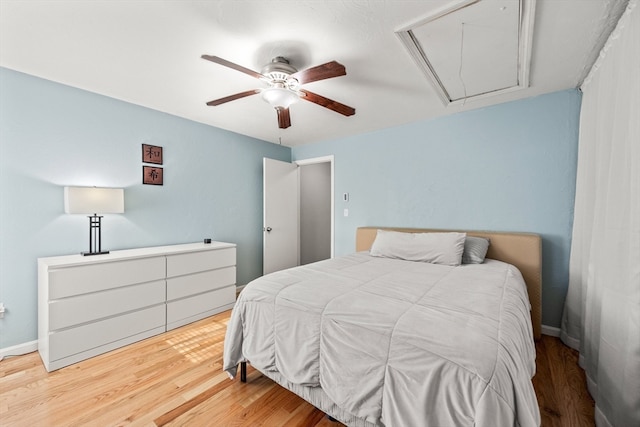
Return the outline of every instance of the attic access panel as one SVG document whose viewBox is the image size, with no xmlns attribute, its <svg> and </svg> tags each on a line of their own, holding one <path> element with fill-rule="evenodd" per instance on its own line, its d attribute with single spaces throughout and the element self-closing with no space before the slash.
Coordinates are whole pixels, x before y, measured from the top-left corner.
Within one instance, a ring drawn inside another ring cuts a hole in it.
<svg viewBox="0 0 640 427">
<path fill-rule="evenodd" d="M 396 32 L 415 61 L 431 82 L 445 105 L 463 103 L 467 100 L 492 96 L 510 91 L 523 89 L 529 86 L 529 71 L 535 0 L 462 0 L 454 3 Z"/>
</svg>

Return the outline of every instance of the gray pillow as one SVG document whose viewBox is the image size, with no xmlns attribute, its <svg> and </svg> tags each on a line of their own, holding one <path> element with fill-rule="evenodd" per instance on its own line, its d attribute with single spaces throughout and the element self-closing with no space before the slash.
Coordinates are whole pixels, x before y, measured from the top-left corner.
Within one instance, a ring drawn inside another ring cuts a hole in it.
<svg viewBox="0 0 640 427">
<path fill-rule="evenodd" d="M 490 243 L 490 239 L 482 237 L 467 236 L 465 241 L 463 254 L 462 257 L 462 264 L 478 264 L 483 263 Z"/>
</svg>

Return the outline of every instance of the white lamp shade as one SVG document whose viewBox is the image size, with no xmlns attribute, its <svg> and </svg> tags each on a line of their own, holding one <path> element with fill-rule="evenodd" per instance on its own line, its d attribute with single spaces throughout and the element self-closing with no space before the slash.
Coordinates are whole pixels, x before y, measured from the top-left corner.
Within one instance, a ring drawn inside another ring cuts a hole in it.
<svg viewBox="0 0 640 427">
<path fill-rule="evenodd" d="M 124 190 L 116 188 L 78 187 L 64 187 L 65 212 L 71 214 L 94 214 L 117 213 L 124 213 Z"/>
<path fill-rule="evenodd" d="M 289 108 L 289 106 L 298 101 L 299 97 L 296 93 L 288 89 L 276 86 L 268 88 L 262 90 L 261 95 L 263 99 L 275 108 Z"/>
</svg>

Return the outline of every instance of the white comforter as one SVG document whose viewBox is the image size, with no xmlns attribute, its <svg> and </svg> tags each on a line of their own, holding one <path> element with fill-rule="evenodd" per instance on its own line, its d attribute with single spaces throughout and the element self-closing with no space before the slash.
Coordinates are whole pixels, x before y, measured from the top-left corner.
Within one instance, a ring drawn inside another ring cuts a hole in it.
<svg viewBox="0 0 640 427">
<path fill-rule="evenodd" d="M 491 259 L 479 265 L 448 266 L 372 257 L 365 253 L 358 253 L 264 276 L 246 286 L 235 305 L 227 330 L 224 352 L 224 369 L 233 377 L 240 361 L 248 361 L 260 371 L 277 371 L 292 383 L 322 388 L 337 405 L 356 416 L 378 425 L 393 426 L 536 426 L 540 424 L 539 411 L 531 379 L 535 371 L 535 354 L 526 288 L 520 272 L 513 266 Z"/>
</svg>

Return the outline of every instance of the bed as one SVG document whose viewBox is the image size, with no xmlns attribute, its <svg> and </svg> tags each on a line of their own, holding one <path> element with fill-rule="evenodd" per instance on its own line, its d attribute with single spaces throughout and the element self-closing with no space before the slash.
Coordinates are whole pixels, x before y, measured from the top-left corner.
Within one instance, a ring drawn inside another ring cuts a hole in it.
<svg viewBox="0 0 640 427">
<path fill-rule="evenodd" d="M 266 275 L 248 284 L 238 298 L 229 322 L 225 339 L 223 368 L 233 378 L 240 364 L 247 362 L 266 376 L 295 393 L 334 418 L 350 426 L 535 426 L 540 424 L 540 415 L 531 379 L 535 372 L 535 339 L 540 333 L 540 281 L 541 245 L 539 236 L 532 234 L 369 227 L 356 230 L 356 253 Z M 459 245 L 459 235 L 488 238 L 491 242 L 483 263 L 456 266 L 371 255 L 380 248 L 380 232 L 406 232 L 413 236 L 456 236 Z"/>
</svg>

